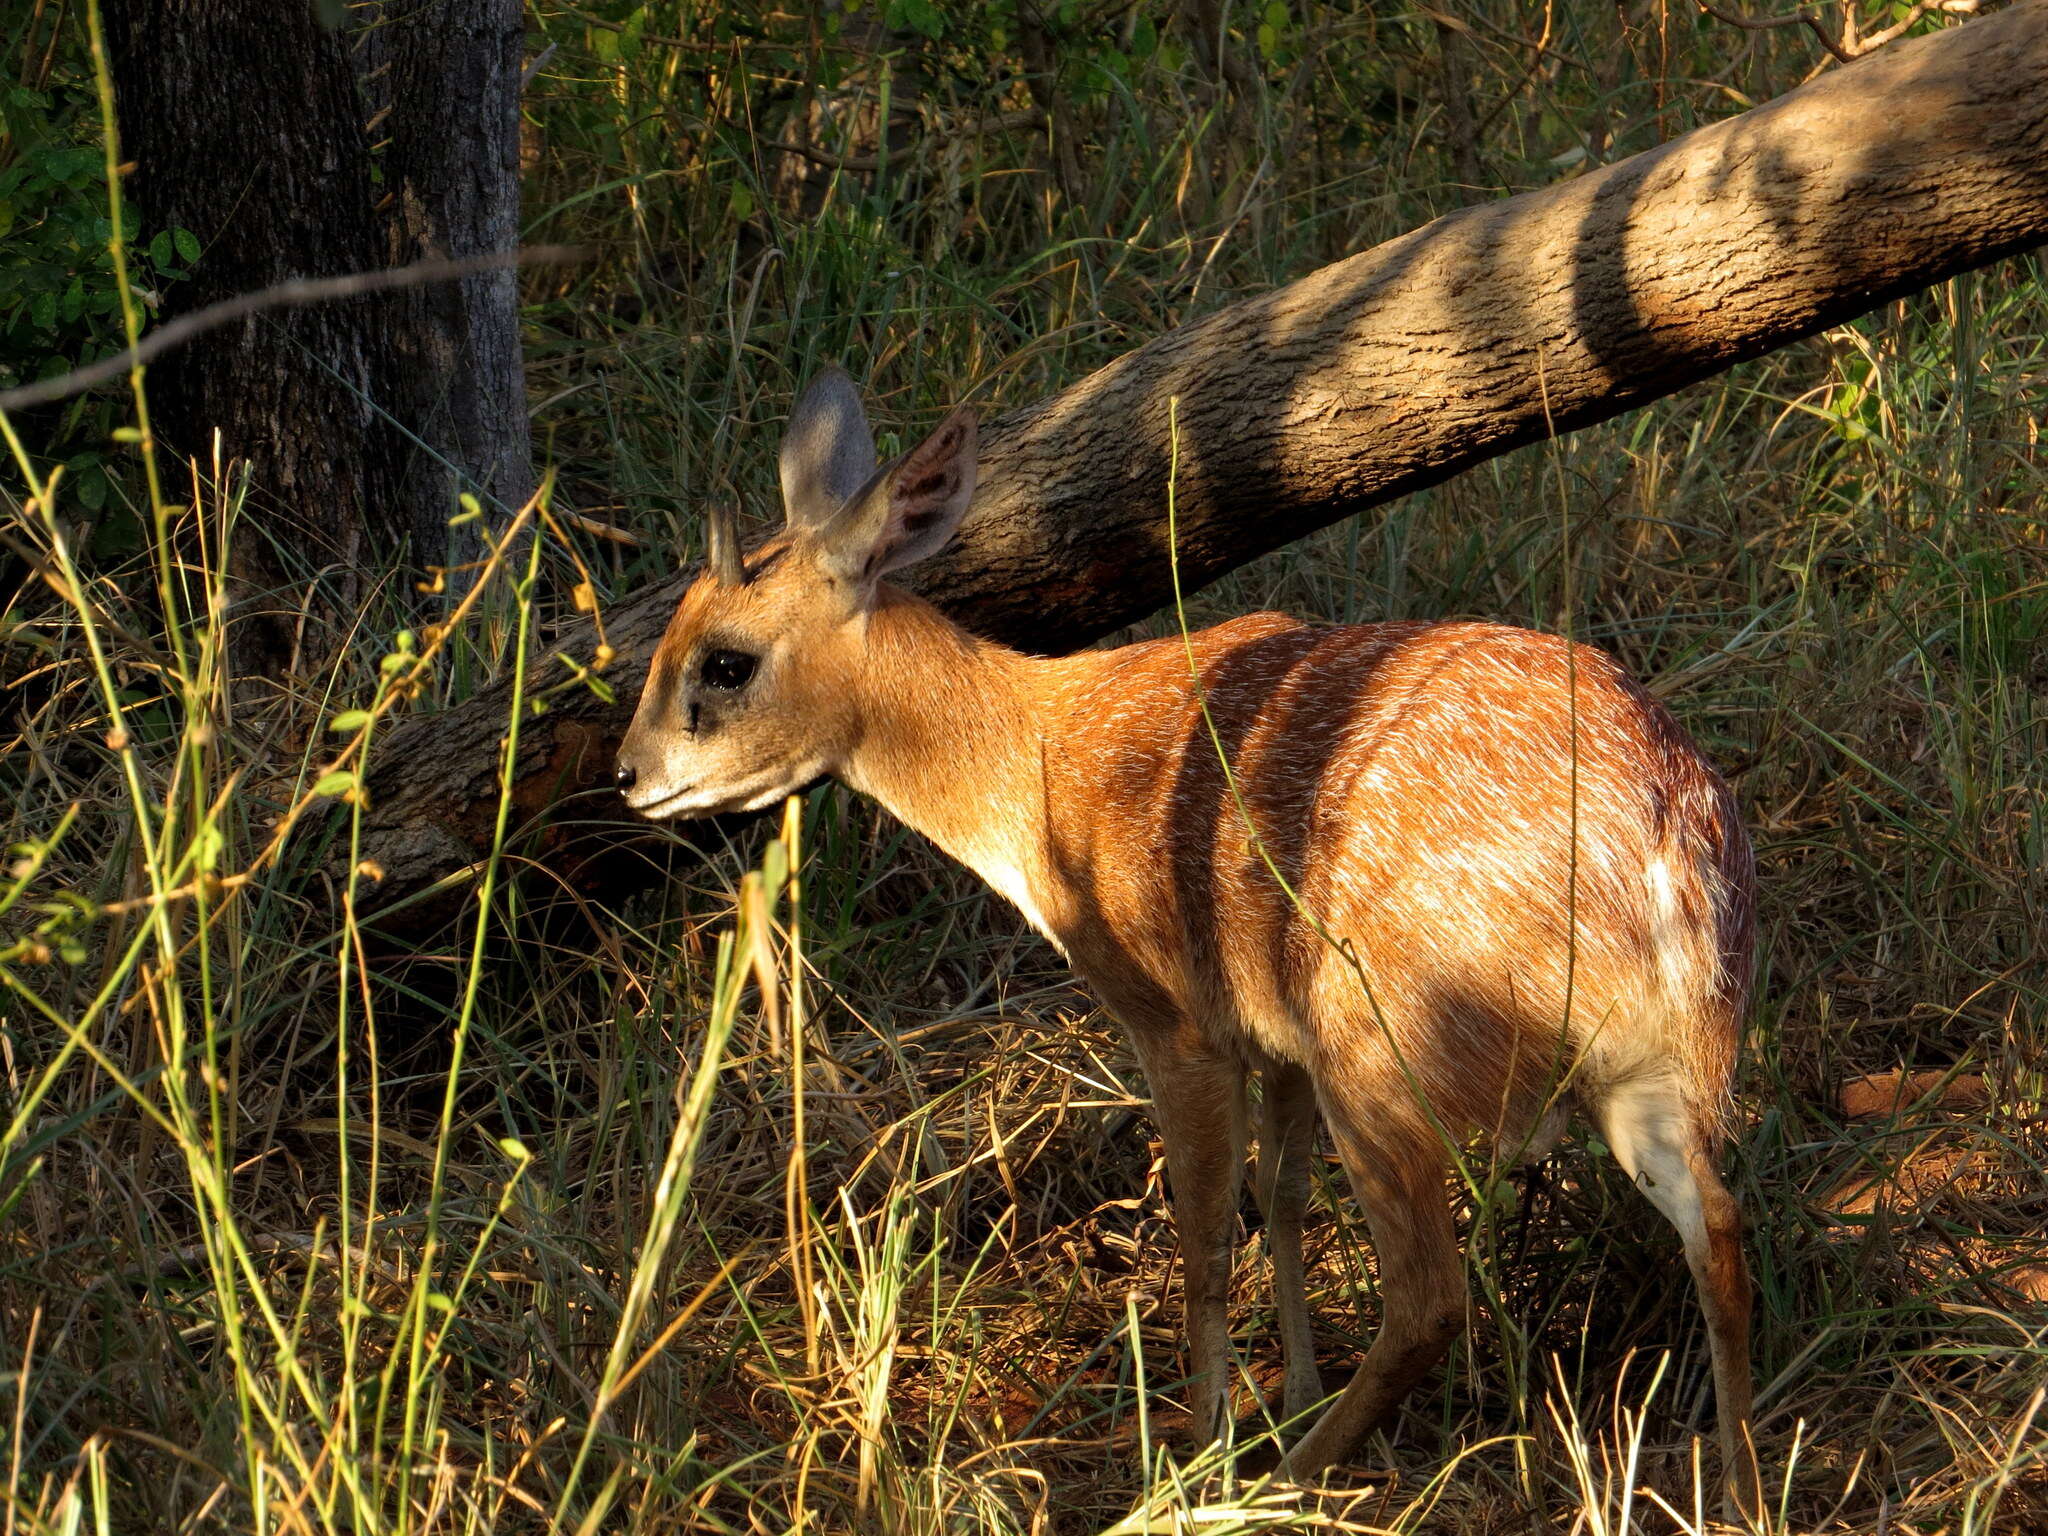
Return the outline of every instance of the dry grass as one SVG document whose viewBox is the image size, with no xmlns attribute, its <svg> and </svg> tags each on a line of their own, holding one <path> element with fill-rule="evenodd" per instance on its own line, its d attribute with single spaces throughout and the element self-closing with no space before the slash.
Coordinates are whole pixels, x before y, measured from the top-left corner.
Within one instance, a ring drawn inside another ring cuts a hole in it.
<svg viewBox="0 0 2048 1536">
<path fill-rule="evenodd" d="M 483 918 L 404 958 L 365 950 L 331 898 L 349 807 L 318 798 L 274 865 L 254 864 L 339 741 L 327 719 L 373 700 L 399 615 L 364 615 L 333 669 L 254 703 L 220 676 L 209 597 L 234 494 L 205 483 L 134 511 L 172 562 L 10 569 L 0 755 L 13 863 L 0 882 L 0 1048 L 9 1122 L 0 1153 L 0 1351 L 9 1368 L 9 1530 L 764 1531 L 1699 1530 L 1713 1526 L 1704 1340 L 1670 1233 L 1583 1139 L 1472 1201 L 1472 1325 L 1369 1468 L 1322 1498 L 1259 1485 L 1176 1444 L 1174 1249 L 1141 1085 L 1115 1032 L 1018 918 L 927 847 L 836 790 L 706 862 L 675 849 L 669 884 L 605 908 L 556 900 L 544 876 L 498 883 Z M 1574 631 L 1621 654 L 1734 774 L 1762 856 L 1764 956 L 1731 1167 L 1753 1226 L 1761 1446 L 1785 1531 L 2004 1531 L 2048 1526 L 2043 1448 L 2048 872 L 2048 291 L 2035 261 L 1937 289 L 1611 425 L 1518 454 L 1266 558 L 1194 599 L 1194 621 L 1268 604 L 1332 620 L 1474 613 Z M 1441 36 L 1419 16 L 1311 7 L 1288 20 L 1313 42 L 1237 106 L 1157 55 L 1070 107 L 1086 183 L 1061 196 L 1040 136 L 963 130 L 969 112 L 1030 104 L 1022 84 L 984 85 L 997 46 L 962 7 L 916 88 L 887 172 L 805 177 L 762 142 L 835 122 L 873 125 L 880 72 L 850 53 L 833 96 L 801 26 L 760 15 L 765 42 L 719 40 L 712 15 L 658 15 L 626 56 L 577 11 L 539 13 L 559 51 L 534 84 L 533 236 L 603 244 L 602 269 L 531 297 L 535 423 L 567 504 L 651 536 L 659 554 L 594 540 L 582 552 L 614 596 L 695 543 L 699 498 L 729 483 L 769 517 L 772 427 L 794 379 L 824 355 L 844 358 L 906 435 L 959 395 L 1023 401 L 1185 316 L 1476 197 L 1454 164 L 1512 188 L 1663 138 L 1803 72 L 1802 33 L 1732 33 L 1670 9 L 1528 8 L 1494 0 L 1461 9 L 1477 136 L 1468 152 L 1444 129 Z M 509 667 L 565 606 L 572 563 L 546 544 L 528 580 L 509 559 L 423 680 L 423 707 Z M 1371 1251 L 1329 1168 L 1310 1249 L 1327 1376 L 1354 1361 L 1376 1309 Z M 1278 1365 L 1255 1231 L 1233 1313 L 1249 1391 Z M 13 481 L 7 532 L 46 554 L 76 513 Z M 1073 70 L 1130 43 L 1131 14 L 1068 38 Z"/>
</svg>

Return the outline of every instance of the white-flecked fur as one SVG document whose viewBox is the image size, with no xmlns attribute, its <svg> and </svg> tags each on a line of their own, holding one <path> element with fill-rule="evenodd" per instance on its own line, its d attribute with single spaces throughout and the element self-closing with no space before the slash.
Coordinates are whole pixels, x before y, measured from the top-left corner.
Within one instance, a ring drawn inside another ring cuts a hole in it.
<svg viewBox="0 0 2048 1536">
<path fill-rule="evenodd" d="M 1707 1314 L 1728 1473 L 1746 1501 L 1755 1497 L 1748 1451 L 1747 1281 L 1737 1212 L 1714 1167 L 1744 1011 L 1751 945 L 1751 856 L 1728 789 L 1667 713 L 1600 651 L 1528 630 L 1468 622 L 1319 627 L 1260 613 L 1179 638 L 1057 658 L 1030 657 L 978 639 L 882 577 L 945 542 L 972 494 L 973 422 L 960 414 L 840 507 L 791 505 L 790 527 L 731 581 L 707 574 L 682 599 L 620 756 L 632 803 L 658 816 L 760 805 L 827 772 L 874 799 L 979 873 L 1058 946 L 1128 1030 L 1151 1087 L 1182 1236 L 1196 1428 L 1206 1436 L 1226 1423 L 1229 1344 L 1224 1310 L 1252 1075 L 1264 1077 L 1259 1170 L 1287 1358 L 1285 1412 L 1303 1414 L 1322 1397 L 1301 1280 L 1305 1164 L 1319 1110 L 1371 1225 L 1379 1262 L 1382 1330 L 1355 1377 L 1289 1454 L 1296 1476 L 1329 1466 L 1382 1424 L 1463 1324 L 1465 1287 L 1445 1192 L 1446 1169 L 1476 1133 L 1518 1151 L 1554 1138 L 1574 1103 L 1600 1125 L 1621 1164 L 1679 1229 Z M 872 459 L 842 440 L 846 392 L 835 385 L 793 432 L 784 483 L 803 487 Z M 760 660 L 745 689 L 708 687 L 705 658 L 723 647 Z"/>
</svg>

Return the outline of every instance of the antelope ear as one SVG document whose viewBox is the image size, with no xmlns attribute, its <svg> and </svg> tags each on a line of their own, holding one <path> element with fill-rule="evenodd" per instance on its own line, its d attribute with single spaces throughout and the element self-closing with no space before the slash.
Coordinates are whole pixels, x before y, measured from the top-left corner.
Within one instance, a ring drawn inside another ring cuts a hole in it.
<svg viewBox="0 0 2048 1536">
<path fill-rule="evenodd" d="M 835 366 L 818 373 L 796 402 L 780 446 L 779 471 L 789 527 L 821 526 L 869 481 L 876 468 L 876 450 L 857 389 L 846 373 Z"/>
<path fill-rule="evenodd" d="M 834 574 L 863 590 L 893 572 L 937 553 L 950 542 L 969 506 L 976 484 L 977 421 L 973 408 L 961 407 L 948 416 L 926 440 L 880 473 L 826 525 L 817 531 L 823 561 Z"/>
</svg>

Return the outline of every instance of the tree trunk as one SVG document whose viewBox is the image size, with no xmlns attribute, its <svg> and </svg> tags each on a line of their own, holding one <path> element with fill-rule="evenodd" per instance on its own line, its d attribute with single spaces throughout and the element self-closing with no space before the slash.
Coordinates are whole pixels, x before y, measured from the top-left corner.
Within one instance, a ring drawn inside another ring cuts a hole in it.
<svg viewBox="0 0 2048 1536">
<path fill-rule="evenodd" d="M 1941 279 L 2048 240 L 2048 0 L 2026 4 L 1858 62 L 1757 109 L 1572 181 L 1464 211 L 1160 337 L 1052 398 L 1003 415 L 984 430 L 980 490 L 957 546 L 916 571 L 918 589 L 977 632 L 1046 653 L 1079 645 L 1157 608 L 1169 595 L 1164 517 L 1173 446 L 1170 401 L 1178 400 L 1177 500 L 1182 581 L 1196 585 L 1319 526 L 1446 478 L 1519 445 L 1612 416 Z M 436 882 L 453 891 L 488 848 L 507 698 L 502 687 L 389 732 L 378 752 L 365 850 L 385 871 L 377 902 L 411 901 Z M 602 819 L 619 814 L 607 784 L 613 750 L 644 680 L 646 659 L 691 571 L 611 609 L 614 707 L 580 694 L 524 725 L 514 791 L 523 822 L 538 822 L 574 792 L 575 841 L 547 833 L 549 870 L 564 877 L 625 881 L 634 865 L 596 858 L 619 841 Z M 570 634 L 557 647 L 587 659 L 590 636 Z"/>
<path fill-rule="evenodd" d="M 290 279 L 367 270 L 382 264 L 363 120 L 345 37 L 320 25 L 310 5 L 261 0 L 112 0 L 105 10 L 123 154 L 136 168 L 126 190 L 150 227 L 184 227 L 203 248 L 193 274 L 168 292 L 166 312 L 183 312 Z M 205 335 L 149 369 L 152 432 L 172 457 L 195 456 L 210 475 L 216 429 L 223 459 L 243 458 L 253 468 L 252 487 L 232 560 L 235 604 L 230 657 L 239 672 L 272 672 L 290 660 L 300 604 L 291 587 L 294 571 L 336 564 L 354 571 L 366 544 L 390 534 L 379 518 L 394 501 L 397 442 L 373 408 L 382 381 L 377 359 L 380 298 L 262 313 Z M 168 494 L 185 500 L 177 474 Z"/>
<path fill-rule="evenodd" d="M 377 133 L 390 141 L 383 154 L 389 265 L 512 251 L 518 242 L 520 89 L 524 32 L 521 0 L 384 0 L 366 38 L 366 92 L 375 112 L 390 108 Z M 408 450 L 395 519 L 404 525 L 421 560 L 473 561 L 482 551 L 474 531 L 451 532 L 448 523 L 462 491 L 509 511 L 525 503 L 534 484 L 517 305 L 517 273 L 510 267 L 449 283 L 424 286 L 395 296 L 389 384 L 400 414 L 421 441 Z"/>
<path fill-rule="evenodd" d="M 1452 172 L 1465 191 L 1478 191 L 1483 185 L 1473 101 L 1473 51 L 1461 21 L 1442 16 L 1435 23 L 1438 41 L 1439 87 L 1444 123 L 1444 135 Z"/>
<path fill-rule="evenodd" d="M 516 244 L 520 9 L 518 0 L 393 0 L 371 28 L 323 25 L 309 0 L 110 0 L 107 18 L 124 156 L 137 165 L 129 191 L 150 225 L 192 229 L 203 248 L 193 276 L 170 290 L 167 311 L 183 311 L 293 278 L 372 270 L 429 256 L 508 250 Z M 199 338 L 150 370 L 154 433 L 174 455 L 196 455 L 210 473 L 216 428 L 223 458 L 248 462 L 252 489 L 232 561 L 238 591 L 230 659 L 240 672 L 274 672 L 288 662 L 302 615 L 294 580 L 325 567 L 338 614 L 356 610 L 362 571 L 397 560 L 442 561 L 458 488 L 477 488 L 515 506 L 532 488 L 513 272 L 334 304 L 262 313 Z"/>
</svg>

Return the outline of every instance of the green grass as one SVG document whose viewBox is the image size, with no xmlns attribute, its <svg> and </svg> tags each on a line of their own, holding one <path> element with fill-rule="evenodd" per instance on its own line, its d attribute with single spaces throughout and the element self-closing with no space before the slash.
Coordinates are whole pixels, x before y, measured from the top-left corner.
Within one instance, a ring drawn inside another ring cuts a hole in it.
<svg viewBox="0 0 2048 1536">
<path fill-rule="evenodd" d="M 263 536 L 226 486 L 166 464 L 153 497 L 130 444 L 106 443 L 116 512 L 87 516 L 28 442 L 5 484 L 6 581 L 0 914 L 0 1337 L 9 1530 L 1146 1532 L 1207 1529 L 1700 1530 L 1716 1505 L 1690 1436 L 1709 1421 L 1704 1342 L 1671 1235 L 1597 1148 L 1576 1139 L 1469 1210 L 1475 1304 L 1468 1333 L 1361 1479 L 1318 1503 L 1237 1477 L 1167 1440 L 1178 1368 L 1173 1244 L 1142 1086 L 1114 1029 L 1012 912 L 915 838 L 835 789 L 704 861 L 657 845 L 672 880 L 601 905 L 551 884 L 508 816 L 482 902 L 416 954 L 376 949 L 349 916 L 350 785 L 316 783 L 348 746 L 374 757 L 381 723 L 527 667 L 586 569 L 607 602 L 700 550 L 699 508 L 730 488 L 757 529 L 775 518 L 771 443 L 795 382 L 826 358 L 869 380 L 881 426 L 907 439 L 955 401 L 1026 402 L 1173 324 L 1468 202 L 1646 146 L 1799 79 L 1812 55 L 1803 31 L 1737 32 L 1675 9 L 1552 8 L 1487 0 L 1464 7 L 1479 187 L 1452 171 L 1437 31 L 1423 14 L 1302 6 L 1287 14 L 1250 97 L 1219 100 L 1191 59 L 1142 45 L 1141 12 L 1078 12 L 1059 43 L 1083 182 L 1062 193 L 1041 130 L 973 131 L 986 114 L 1024 109 L 1012 10 L 942 7 L 943 42 L 885 72 L 786 16 L 660 7 L 635 48 L 628 6 L 540 10 L 533 25 L 559 48 L 530 87 L 529 237 L 596 245 L 592 269 L 528 279 L 530 383 L 549 502 L 641 534 L 638 550 L 575 530 L 522 542 L 491 512 L 502 556 L 459 624 L 402 642 L 401 586 L 306 646 L 333 664 L 253 699 L 222 675 L 217 614 L 222 540 Z M 1761 853 L 1763 958 L 1730 1168 L 1753 1227 L 1761 1443 L 1784 1530 L 2012 1531 L 2047 1519 L 2043 1069 L 2048 1031 L 2048 293 L 2037 258 L 1952 282 L 1603 427 L 1517 453 L 1266 557 L 1189 600 L 1195 622 L 1269 605 L 1328 620 L 1476 614 L 1576 632 L 1622 656 L 1733 774 Z M 1371 1253 L 1331 1164 L 1321 1170 L 1310 1254 L 1327 1378 L 1353 1362 L 1376 1309 Z M 879 171 L 796 178 L 766 141 L 853 122 L 884 92 L 913 106 Z M 1973 1096 L 1852 1118 L 1841 1084 L 1895 1067 L 1954 1069 Z M 1255 1234 L 1232 1315 L 1249 1376 L 1271 1384 L 1278 1352 Z M 98 533 L 120 516 L 147 536 L 132 559 Z"/>
</svg>

